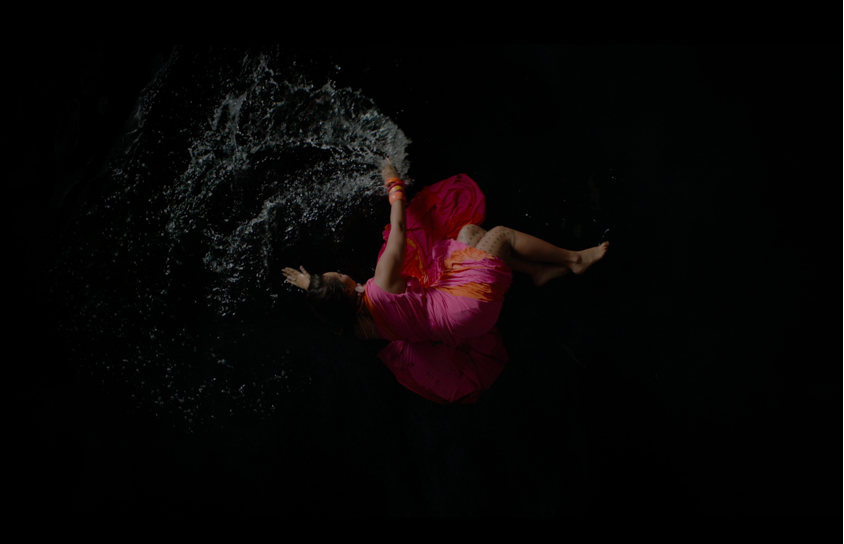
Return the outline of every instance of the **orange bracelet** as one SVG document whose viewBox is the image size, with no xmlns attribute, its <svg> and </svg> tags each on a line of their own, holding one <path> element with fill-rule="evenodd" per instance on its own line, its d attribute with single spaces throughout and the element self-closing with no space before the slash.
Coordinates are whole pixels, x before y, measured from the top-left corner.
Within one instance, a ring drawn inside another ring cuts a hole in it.
<svg viewBox="0 0 844 544">
<path fill-rule="evenodd" d="M 405 202 L 406 204 L 406 198 L 404 194 L 405 193 L 400 191 L 390 194 L 389 198 L 389 202 L 391 205 L 397 200 L 401 200 Z"/>
<path fill-rule="evenodd" d="M 395 185 L 389 189 L 389 194 L 391 194 L 394 192 L 400 191 L 404 191 L 404 186 L 402 185 Z"/>
</svg>

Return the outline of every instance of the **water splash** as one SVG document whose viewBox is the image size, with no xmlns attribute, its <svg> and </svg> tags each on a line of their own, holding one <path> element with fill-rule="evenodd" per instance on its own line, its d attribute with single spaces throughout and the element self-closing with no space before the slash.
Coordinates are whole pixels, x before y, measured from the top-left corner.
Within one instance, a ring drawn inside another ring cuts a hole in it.
<svg viewBox="0 0 844 544">
<path fill-rule="evenodd" d="M 237 408 L 262 414 L 275 410 L 293 383 L 303 387 L 311 378 L 295 363 L 303 358 L 294 341 L 286 342 L 274 323 L 259 319 L 276 302 L 287 304 L 290 294 L 278 288 L 278 262 L 303 255 L 312 246 L 334 247 L 344 243 L 350 223 L 373 220 L 382 191 L 378 164 L 389 156 L 401 174 L 407 173 L 407 138 L 396 125 L 362 94 L 327 83 L 316 85 L 281 50 L 188 51 L 178 48 L 141 94 L 123 135 L 94 183 L 100 196 L 89 198 L 64 237 L 64 255 L 54 271 L 53 297 L 61 303 L 60 323 L 80 363 L 82 373 L 132 397 L 135 408 L 191 424 Z"/>
</svg>

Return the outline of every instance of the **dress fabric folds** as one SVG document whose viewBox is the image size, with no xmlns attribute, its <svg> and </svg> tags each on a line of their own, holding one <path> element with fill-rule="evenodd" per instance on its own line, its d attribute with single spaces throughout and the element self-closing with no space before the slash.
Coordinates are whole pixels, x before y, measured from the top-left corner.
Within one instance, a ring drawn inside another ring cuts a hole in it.
<svg viewBox="0 0 844 544">
<path fill-rule="evenodd" d="M 382 337 L 392 342 L 378 353 L 379 359 L 391 370 L 402 385 L 428 399 L 440 403 L 475 403 L 483 391 L 489 388 L 502 371 L 509 357 L 496 326 L 504 298 L 512 282 L 512 270 L 502 259 L 456 240 L 460 230 L 466 224 L 481 225 L 485 220 L 485 198 L 477 184 L 465 174 L 459 174 L 421 190 L 406 207 L 407 248 L 403 269 L 407 282 L 406 293 L 390 294 L 378 287 L 371 278 L 366 284 L 363 299 Z M 390 232 L 388 224 L 383 234 L 384 242 L 378 257 L 383 255 Z"/>
</svg>

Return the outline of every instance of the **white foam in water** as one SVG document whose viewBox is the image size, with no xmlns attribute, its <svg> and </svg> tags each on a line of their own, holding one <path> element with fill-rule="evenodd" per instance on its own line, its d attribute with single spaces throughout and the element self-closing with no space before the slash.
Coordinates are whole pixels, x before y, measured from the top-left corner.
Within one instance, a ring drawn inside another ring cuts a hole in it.
<svg viewBox="0 0 844 544">
<path fill-rule="evenodd" d="M 65 329 L 91 376 L 108 376 L 131 387 L 137 407 L 168 417 L 179 413 L 192 422 L 204 417 L 203 400 L 214 390 L 240 400 L 250 410 L 262 414 L 275 408 L 243 382 L 256 375 L 216 352 L 226 350 L 225 332 L 203 345 L 204 332 L 193 324 L 205 307 L 219 319 L 234 317 L 250 301 L 279 297 L 270 289 L 271 255 L 284 255 L 286 250 L 309 240 L 339 244 L 350 212 L 377 214 L 374 203 L 383 191 L 380 175 L 380 160 L 388 155 L 402 175 L 407 169 L 406 147 L 411 143 L 390 118 L 359 92 L 307 81 L 280 52 L 244 53 L 240 59 L 213 54 L 207 60 L 178 49 L 142 93 L 122 141 L 101 174 L 102 199 L 89 203 L 69 234 L 63 264 L 66 296 Z M 263 391 L 282 388 L 291 373 L 282 354 L 261 366 Z M 96 338 L 114 338 L 116 349 L 95 347 Z M 202 293 L 206 307 L 185 299 L 187 291 Z M 189 265 L 205 267 L 201 280 Z M 87 288 L 69 288 L 84 282 Z"/>
</svg>

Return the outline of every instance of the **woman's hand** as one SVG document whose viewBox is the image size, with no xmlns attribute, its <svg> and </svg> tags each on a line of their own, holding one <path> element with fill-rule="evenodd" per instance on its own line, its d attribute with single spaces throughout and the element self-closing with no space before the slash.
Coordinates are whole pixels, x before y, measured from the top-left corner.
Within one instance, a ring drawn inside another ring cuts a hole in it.
<svg viewBox="0 0 844 544">
<path fill-rule="evenodd" d="M 391 178 L 400 178 L 400 177 L 397 171 L 389 158 L 387 158 L 383 161 L 381 174 L 386 188 L 387 186 L 387 180 Z"/>
<path fill-rule="evenodd" d="M 288 267 L 284 267 L 283 271 L 286 277 L 286 281 L 304 290 L 308 290 L 310 283 L 310 276 L 301 265 L 300 267 L 300 272 Z"/>
</svg>

